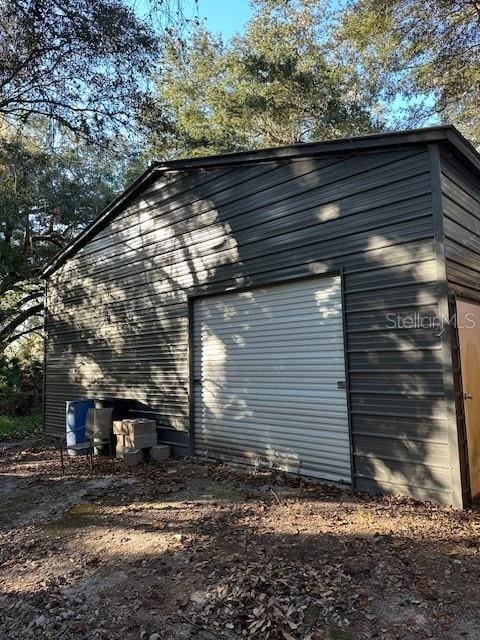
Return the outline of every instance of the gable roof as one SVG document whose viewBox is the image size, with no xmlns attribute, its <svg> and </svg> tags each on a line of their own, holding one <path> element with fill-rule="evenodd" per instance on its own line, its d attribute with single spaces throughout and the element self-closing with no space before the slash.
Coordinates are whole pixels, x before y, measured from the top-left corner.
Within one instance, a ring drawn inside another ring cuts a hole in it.
<svg viewBox="0 0 480 640">
<path fill-rule="evenodd" d="M 399 146 L 414 145 L 442 144 L 480 173 L 480 155 L 472 144 L 452 125 L 445 125 L 419 129 L 366 135 L 319 142 L 305 143 L 243 152 L 229 153 L 210 156 L 161 162 L 153 162 L 146 171 L 128 186 L 126 190 L 111 202 L 93 222 L 89 225 L 67 246 L 54 257 L 42 271 L 42 277 L 47 278 L 111 221 L 133 197 L 139 193 L 160 174 L 167 171 L 194 171 L 198 169 L 245 165 L 280 160 L 321 156 L 332 154 L 353 153 L 395 148 Z"/>
</svg>

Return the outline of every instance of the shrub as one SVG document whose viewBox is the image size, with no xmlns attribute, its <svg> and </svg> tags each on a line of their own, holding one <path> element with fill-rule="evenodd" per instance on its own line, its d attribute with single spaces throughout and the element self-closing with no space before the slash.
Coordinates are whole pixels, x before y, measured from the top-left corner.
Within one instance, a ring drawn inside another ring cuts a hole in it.
<svg viewBox="0 0 480 640">
<path fill-rule="evenodd" d="M 35 359 L 28 362 L 22 361 L 16 357 L 8 357 L 4 355 L 0 357 L 0 414 L 5 415 L 25 416 L 38 411 L 41 405 L 42 391 L 42 365 L 40 361 Z"/>
</svg>

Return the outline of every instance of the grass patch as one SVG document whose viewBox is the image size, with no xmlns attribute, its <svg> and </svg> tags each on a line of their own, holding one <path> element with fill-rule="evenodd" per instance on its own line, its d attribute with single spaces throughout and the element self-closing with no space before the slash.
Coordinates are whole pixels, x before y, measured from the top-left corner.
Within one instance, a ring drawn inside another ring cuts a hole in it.
<svg viewBox="0 0 480 640">
<path fill-rule="evenodd" d="M 93 526 L 98 526 L 99 520 L 98 510 L 95 506 L 89 503 L 81 503 L 68 509 L 60 518 L 50 521 L 46 526 L 46 530 L 50 529 L 55 531 L 58 533 L 63 530 L 78 529 Z"/>
<path fill-rule="evenodd" d="M 29 436 L 38 435 L 42 433 L 42 417 L 40 413 L 34 413 L 27 416 L 22 416 L 0 415 L 0 439 L 6 440 L 13 439 L 20 439 Z"/>
</svg>

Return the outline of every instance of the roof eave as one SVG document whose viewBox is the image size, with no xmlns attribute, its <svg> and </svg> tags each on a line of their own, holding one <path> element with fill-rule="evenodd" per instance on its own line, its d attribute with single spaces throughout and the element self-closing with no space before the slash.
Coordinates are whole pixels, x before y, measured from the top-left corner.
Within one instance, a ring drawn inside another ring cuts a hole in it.
<svg viewBox="0 0 480 640">
<path fill-rule="evenodd" d="M 450 124 L 434 127 L 410 131 L 398 131 L 350 137 L 321 142 L 305 143 L 280 147 L 267 148 L 248 152 L 238 152 L 169 161 L 155 164 L 158 168 L 168 170 L 176 169 L 181 170 L 193 169 L 203 167 L 238 165 L 257 162 L 310 157 L 318 155 L 323 155 L 379 149 L 412 144 L 425 144 L 446 141 L 450 132 L 459 134 Z"/>
</svg>

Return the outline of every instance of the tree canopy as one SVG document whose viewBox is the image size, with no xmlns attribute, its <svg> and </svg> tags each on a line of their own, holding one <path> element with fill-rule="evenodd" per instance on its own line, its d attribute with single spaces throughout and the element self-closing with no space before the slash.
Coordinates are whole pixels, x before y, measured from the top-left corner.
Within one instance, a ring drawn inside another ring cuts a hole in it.
<svg viewBox="0 0 480 640">
<path fill-rule="evenodd" d="M 40 134 L 37 130 L 37 141 L 15 136 L 0 145 L 0 344 L 9 344 L 21 331 L 37 329 L 40 323 L 38 317 L 43 308 L 42 288 L 38 280 L 39 274 L 46 261 L 74 237 L 86 223 L 96 217 L 123 185 L 122 161 L 118 156 L 109 158 L 101 148 L 93 149 L 67 139 L 51 153 L 40 142 Z"/>
<path fill-rule="evenodd" d="M 172 38 L 177 33 L 179 17 L 170 13 L 170 0 L 144 0 L 142 15 L 132 9 L 134 3 L 119 0 L 12 0 L 0 3 L 0 344 L 3 348 L 20 336 L 39 329 L 43 304 L 39 273 L 46 262 L 92 220 L 125 184 L 129 162 L 135 150 L 127 140 L 135 136 L 136 112 L 149 100 L 148 77 L 161 51 L 161 35 L 168 30 Z"/>
<path fill-rule="evenodd" d="M 408 126 L 436 122 L 453 122 L 468 136 L 480 143 L 480 122 L 478 116 L 480 108 L 480 2 L 469 0 L 432 0 L 426 3 L 415 0 L 350 0 L 340 18 L 341 25 L 332 47 L 343 47 L 343 52 L 350 60 L 357 73 L 384 104 L 393 122 Z"/>
<path fill-rule="evenodd" d="M 305 0 L 296 3 L 264 1 L 256 3 L 256 10 L 243 35 L 239 35 L 226 42 L 202 28 L 195 30 L 190 40 L 183 46 L 172 40 L 167 42 L 165 55 L 156 81 L 156 99 L 153 106 L 142 112 L 143 123 L 147 126 L 151 152 L 162 157 L 200 155 L 358 134 L 377 128 L 379 124 L 372 114 L 366 95 L 352 79 L 351 69 L 346 73 L 341 64 L 328 60 L 326 43 L 322 37 L 322 28 L 325 23 L 325 9 L 318 3 Z"/>
<path fill-rule="evenodd" d="M 128 6 L 119 0 L 13 0 L 0 3 L 0 114 L 11 124 L 17 125 L 29 120 L 33 116 L 43 116 L 82 136 L 95 140 L 115 128 L 124 127 L 145 97 L 143 78 L 159 50 L 157 37 L 147 22 L 140 20 Z"/>
</svg>

